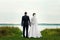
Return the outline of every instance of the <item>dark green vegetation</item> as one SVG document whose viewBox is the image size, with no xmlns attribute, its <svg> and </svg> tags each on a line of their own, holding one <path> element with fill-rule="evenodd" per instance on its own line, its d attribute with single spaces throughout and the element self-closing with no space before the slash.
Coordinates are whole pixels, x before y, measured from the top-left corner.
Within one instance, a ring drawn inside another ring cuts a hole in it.
<svg viewBox="0 0 60 40">
<path fill-rule="evenodd" d="M 18 36 L 22 34 L 21 30 L 17 27 L 11 27 L 5 26 L 3 27 L 4 26 L 0 27 L 0 37 L 11 37 Z"/>
<path fill-rule="evenodd" d="M 60 36 L 60 29 L 46 29 L 42 31 L 41 32 L 43 36 L 43 37 L 54 36 Z"/>
<path fill-rule="evenodd" d="M 41 30 L 42 37 L 40 38 L 23 38 L 22 35 L 22 31 L 17 27 L 4 26 L 2 27 L 0 27 L 0 40 L 60 40 L 60 29 L 46 29 L 42 31 Z"/>
</svg>

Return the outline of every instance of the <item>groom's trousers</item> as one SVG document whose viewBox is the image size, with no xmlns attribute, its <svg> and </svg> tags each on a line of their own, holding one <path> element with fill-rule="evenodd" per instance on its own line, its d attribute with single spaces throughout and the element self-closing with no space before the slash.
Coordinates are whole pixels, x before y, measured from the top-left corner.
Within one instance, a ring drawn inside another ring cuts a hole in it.
<svg viewBox="0 0 60 40">
<path fill-rule="evenodd" d="M 23 37 L 25 37 L 25 31 L 26 31 L 26 37 L 28 37 L 28 25 L 24 25 L 23 28 Z M 25 30 L 25 29 L 26 29 L 26 30 Z"/>
</svg>

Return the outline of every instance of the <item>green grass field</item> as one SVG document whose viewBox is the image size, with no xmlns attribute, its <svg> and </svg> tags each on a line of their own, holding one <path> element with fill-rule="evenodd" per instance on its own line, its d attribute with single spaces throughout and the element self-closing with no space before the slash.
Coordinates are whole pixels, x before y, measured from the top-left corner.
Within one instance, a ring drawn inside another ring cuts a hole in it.
<svg viewBox="0 0 60 40">
<path fill-rule="evenodd" d="M 60 40 L 60 29 L 46 29 L 42 31 L 41 30 L 42 37 L 40 38 L 24 38 L 20 35 L 22 35 L 22 31 L 17 27 L 11 27 L 8 26 L 4 27 L 0 27 L 0 40 Z"/>
</svg>

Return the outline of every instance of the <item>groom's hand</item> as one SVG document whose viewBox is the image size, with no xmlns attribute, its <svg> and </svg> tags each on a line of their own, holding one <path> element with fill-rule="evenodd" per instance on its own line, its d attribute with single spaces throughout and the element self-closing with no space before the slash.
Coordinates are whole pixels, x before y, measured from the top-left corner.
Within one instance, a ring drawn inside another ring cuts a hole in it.
<svg viewBox="0 0 60 40">
<path fill-rule="evenodd" d="M 31 28 L 31 23 L 30 26 Z"/>
<path fill-rule="evenodd" d="M 28 25 L 31 27 L 31 24 Z"/>
<path fill-rule="evenodd" d="M 31 23 L 29 23 L 30 28 L 31 27 Z"/>
<path fill-rule="evenodd" d="M 23 26 L 23 24 L 20 25 Z"/>
</svg>

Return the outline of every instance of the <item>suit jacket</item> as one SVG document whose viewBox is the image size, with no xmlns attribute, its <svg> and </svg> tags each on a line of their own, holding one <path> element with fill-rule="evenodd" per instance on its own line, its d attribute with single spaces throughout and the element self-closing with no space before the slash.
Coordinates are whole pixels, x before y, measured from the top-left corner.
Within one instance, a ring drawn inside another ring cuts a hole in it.
<svg viewBox="0 0 60 40">
<path fill-rule="evenodd" d="M 30 25 L 30 20 L 29 16 L 25 15 L 26 16 L 22 16 L 22 20 L 21 25 L 23 26 Z"/>
</svg>

